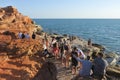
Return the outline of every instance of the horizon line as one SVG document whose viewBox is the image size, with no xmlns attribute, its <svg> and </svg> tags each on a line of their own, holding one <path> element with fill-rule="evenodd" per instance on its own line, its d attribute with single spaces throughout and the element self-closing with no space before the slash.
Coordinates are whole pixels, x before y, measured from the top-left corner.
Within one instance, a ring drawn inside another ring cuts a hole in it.
<svg viewBox="0 0 120 80">
<path fill-rule="evenodd" d="M 30 18 L 33 19 L 120 19 L 120 18 Z"/>
</svg>

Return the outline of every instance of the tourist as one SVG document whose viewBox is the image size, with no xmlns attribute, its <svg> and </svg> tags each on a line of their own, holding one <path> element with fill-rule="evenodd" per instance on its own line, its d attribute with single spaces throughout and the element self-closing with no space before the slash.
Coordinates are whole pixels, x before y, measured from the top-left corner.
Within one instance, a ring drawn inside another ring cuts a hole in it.
<svg viewBox="0 0 120 80">
<path fill-rule="evenodd" d="M 55 43 L 57 42 L 55 38 L 53 37 L 51 42 L 50 45 L 51 53 L 54 53 L 53 50 L 53 49 L 56 44 Z M 53 55 L 54 55 L 55 54 L 53 54 Z"/>
<path fill-rule="evenodd" d="M 20 31 L 18 34 L 18 38 L 21 39 L 22 37 L 22 33 Z"/>
<path fill-rule="evenodd" d="M 30 37 L 29 33 L 26 33 L 25 36 L 26 39 L 30 39 Z"/>
<path fill-rule="evenodd" d="M 60 54 L 61 60 L 64 52 L 64 45 L 62 39 L 59 40 L 59 46 Z"/>
<path fill-rule="evenodd" d="M 77 50 L 79 58 L 84 59 L 86 58 L 86 56 L 81 49 L 77 48 Z"/>
<path fill-rule="evenodd" d="M 94 59 L 93 64 L 93 77 L 98 78 L 98 80 L 102 80 L 104 77 L 106 73 L 106 69 L 108 65 L 108 62 L 104 59 L 103 58 L 103 53 L 99 52 L 101 53 L 98 53 L 97 58 Z"/>
<path fill-rule="evenodd" d="M 47 38 L 45 40 L 47 49 L 49 49 L 49 42 Z"/>
<path fill-rule="evenodd" d="M 63 38 L 63 43 L 66 44 L 66 40 L 64 39 Z"/>
<path fill-rule="evenodd" d="M 33 32 L 32 37 L 32 39 L 35 39 L 36 37 L 35 32 Z"/>
<path fill-rule="evenodd" d="M 55 59 L 58 59 L 59 51 L 58 43 L 56 41 L 53 45 L 53 53 L 55 57 Z"/>
<path fill-rule="evenodd" d="M 97 53 L 98 52 L 94 51 L 91 56 L 92 58 L 93 61 L 96 57 L 97 59 Z"/>
<path fill-rule="evenodd" d="M 90 38 L 88 41 L 88 46 L 92 47 L 90 46 L 92 46 L 92 42 Z"/>
<path fill-rule="evenodd" d="M 23 32 L 21 36 L 22 38 L 23 40 L 25 38 L 25 34 Z"/>
<path fill-rule="evenodd" d="M 45 51 L 47 48 L 46 43 L 44 39 L 42 39 L 43 47 Z"/>
<path fill-rule="evenodd" d="M 44 48 L 43 53 L 43 55 L 46 57 L 51 57 L 51 54 L 49 53 L 46 41 L 44 39 L 42 40 L 43 44 L 43 50 Z"/>
<path fill-rule="evenodd" d="M 64 44 L 63 49 L 64 47 L 62 58 L 62 63 L 67 69 L 69 65 L 69 45 L 68 44 Z"/>
<path fill-rule="evenodd" d="M 56 37 L 53 37 L 51 43 L 52 45 L 58 41 L 54 38 Z"/>
<path fill-rule="evenodd" d="M 78 62 L 79 61 L 75 60 L 77 59 L 72 56 L 74 55 L 78 57 L 77 49 L 78 48 L 74 47 L 71 53 L 71 61 L 72 65 L 71 63 L 72 67 L 72 74 L 76 74 L 76 73 Z"/>
<path fill-rule="evenodd" d="M 73 56 L 76 60 L 82 64 L 82 68 L 79 70 L 79 74 L 75 77 L 77 78 L 82 77 L 86 77 L 90 78 L 91 76 L 92 64 L 93 63 L 88 60 L 90 60 L 90 56 L 87 56 L 87 58 L 85 60 L 81 59 L 80 58 L 75 56 L 74 54 Z"/>
<path fill-rule="evenodd" d="M 47 40 L 47 34 L 45 32 L 44 37 L 44 39 Z"/>
</svg>

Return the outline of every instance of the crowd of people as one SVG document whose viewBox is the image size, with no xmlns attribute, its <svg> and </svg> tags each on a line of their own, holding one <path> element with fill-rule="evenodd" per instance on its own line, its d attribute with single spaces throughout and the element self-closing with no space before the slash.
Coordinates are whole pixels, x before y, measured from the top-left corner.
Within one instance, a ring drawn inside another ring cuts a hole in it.
<svg viewBox="0 0 120 80">
<path fill-rule="evenodd" d="M 66 68 L 71 69 L 72 72 L 71 73 L 75 75 L 76 75 L 75 79 L 79 77 L 87 77 L 91 78 L 94 77 L 98 79 L 96 80 L 102 80 L 104 78 L 106 71 L 106 69 L 108 65 L 107 61 L 104 59 L 103 58 L 103 53 L 101 52 L 100 51 L 97 55 L 95 51 L 91 56 L 92 56 L 91 58 L 90 55 L 87 54 L 87 55 L 80 49 L 76 47 L 71 47 L 70 42 L 71 44 L 71 40 L 62 38 L 58 38 L 52 37 L 52 39 L 50 40 L 48 40 L 46 34 L 45 35 L 45 36 L 42 43 L 43 43 L 43 47 L 44 49 L 43 53 L 45 56 L 46 57 L 55 57 L 55 60 L 59 59 L 61 60 L 61 64 Z M 91 45 L 91 40 L 89 40 L 88 45 L 92 46 Z M 79 73 L 77 76 L 77 71 L 79 68 Z M 92 62 L 91 60 L 92 58 Z"/>
<path fill-rule="evenodd" d="M 60 61 L 61 59 L 61 64 L 67 69 L 71 69 L 71 73 L 76 76 L 74 80 L 75 80 L 80 77 L 86 77 L 91 78 L 93 77 L 99 79 L 97 80 L 102 80 L 104 78 L 106 71 L 106 69 L 108 65 L 107 61 L 104 59 L 103 58 L 103 54 L 104 53 L 100 52 L 99 53 L 93 52 L 90 58 L 89 52 L 88 54 L 84 54 L 84 52 L 79 48 L 74 46 L 73 48 L 71 45 L 71 41 L 73 40 L 64 38 L 56 37 L 52 37 L 52 39 L 51 40 L 47 38 L 47 34 L 46 33 L 42 41 L 44 50 L 43 51 L 43 55 L 47 58 L 51 57 L 55 57 L 55 60 L 59 59 Z M 21 39 L 31 39 L 29 38 L 35 39 L 36 37 L 35 33 L 33 31 L 33 33 L 30 38 L 30 36 L 29 33 L 25 33 L 19 32 L 18 34 L 18 38 Z M 88 46 L 92 46 L 91 39 L 89 39 L 88 42 Z M 78 74 L 76 73 L 79 72 Z M 92 62 L 91 60 L 92 58 Z"/>
</svg>

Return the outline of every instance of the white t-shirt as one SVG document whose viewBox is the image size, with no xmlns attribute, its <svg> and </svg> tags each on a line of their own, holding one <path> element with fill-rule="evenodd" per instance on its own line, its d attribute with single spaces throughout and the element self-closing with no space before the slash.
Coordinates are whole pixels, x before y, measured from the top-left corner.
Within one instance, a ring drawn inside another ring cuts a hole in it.
<svg viewBox="0 0 120 80">
<path fill-rule="evenodd" d="M 18 35 L 19 38 L 22 38 L 22 34 L 21 31 Z"/>
<path fill-rule="evenodd" d="M 86 57 L 82 50 L 80 49 L 78 49 L 78 53 L 80 54 L 81 52 L 81 57 L 85 59 Z"/>
</svg>

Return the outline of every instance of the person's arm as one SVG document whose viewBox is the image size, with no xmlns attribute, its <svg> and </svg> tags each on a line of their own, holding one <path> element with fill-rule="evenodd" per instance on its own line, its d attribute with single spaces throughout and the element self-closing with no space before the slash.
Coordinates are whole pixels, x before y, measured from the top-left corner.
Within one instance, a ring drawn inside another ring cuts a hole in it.
<svg viewBox="0 0 120 80">
<path fill-rule="evenodd" d="M 73 56 L 77 61 L 82 62 L 83 60 L 78 57 L 77 58 L 74 54 Z"/>
<path fill-rule="evenodd" d="M 81 54 L 84 59 L 85 59 L 86 56 L 85 55 L 81 49 Z"/>
<path fill-rule="evenodd" d="M 104 62 L 105 60 L 105 68 L 107 69 L 109 64 L 108 63 L 105 59 Z"/>
</svg>

